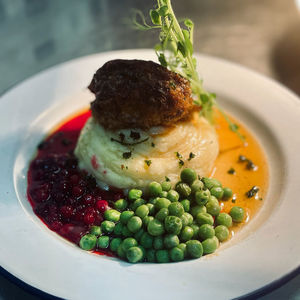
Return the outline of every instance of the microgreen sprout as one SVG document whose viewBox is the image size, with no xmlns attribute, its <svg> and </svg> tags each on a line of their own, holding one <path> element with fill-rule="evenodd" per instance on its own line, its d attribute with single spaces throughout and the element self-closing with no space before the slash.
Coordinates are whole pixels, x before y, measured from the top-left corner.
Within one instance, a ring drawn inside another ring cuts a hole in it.
<svg viewBox="0 0 300 300">
<path fill-rule="evenodd" d="M 197 64 L 196 59 L 193 55 L 193 41 L 194 23 L 189 19 L 184 19 L 181 26 L 175 15 L 171 4 L 171 0 L 157 0 L 157 4 L 155 8 L 150 10 L 149 14 L 152 24 L 148 24 L 144 15 L 141 11 L 137 10 L 134 11 L 133 20 L 134 27 L 139 30 L 149 30 L 156 29 L 160 30 L 159 39 L 159 43 L 154 48 L 160 64 L 179 74 L 189 80 L 194 98 L 194 103 L 199 106 L 201 106 L 200 114 L 213 123 L 213 108 L 215 105 L 225 118 L 229 125 L 229 128 L 239 136 L 243 140 L 245 139 L 240 133 L 237 126 L 232 122 L 220 107 L 216 104 L 216 94 L 207 92 L 203 87 L 203 83 L 198 74 L 196 67 Z"/>
</svg>

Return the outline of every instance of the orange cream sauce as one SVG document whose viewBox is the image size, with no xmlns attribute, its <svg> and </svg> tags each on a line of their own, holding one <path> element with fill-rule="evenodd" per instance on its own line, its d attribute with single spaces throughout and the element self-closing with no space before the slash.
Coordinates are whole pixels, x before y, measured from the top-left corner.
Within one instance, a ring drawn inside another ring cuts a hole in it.
<svg viewBox="0 0 300 300">
<path fill-rule="evenodd" d="M 269 177 L 269 172 L 266 157 L 261 146 L 245 126 L 232 118 L 231 119 L 234 123 L 238 125 L 240 133 L 246 138 L 244 142 L 234 133 L 230 130 L 226 121 L 217 111 L 215 116 L 215 127 L 219 137 L 220 151 L 214 167 L 211 173 L 211 176 L 221 181 L 224 187 L 230 187 L 233 192 L 233 198 L 226 201 L 221 202 L 222 212 L 229 212 L 233 206 L 239 206 L 244 208 L 246 212 L 246 216 L 243 223 L 234 225 L 232 234 L 244 224 L 248 222 L 257 212 L 262 205 L 267 192 Z M 244 156 L 255 164 L 256 168 L 253 170 L 246 169 L 247 162 L 240 162 L 239 158 L 240 154 Z M 253 186 L 257 186 L 259 190 L 254 197 L 249 198 L 246 194 Z M 228 172 L 232 168 L 236 172 L 232 175 Z"/>
</svg>

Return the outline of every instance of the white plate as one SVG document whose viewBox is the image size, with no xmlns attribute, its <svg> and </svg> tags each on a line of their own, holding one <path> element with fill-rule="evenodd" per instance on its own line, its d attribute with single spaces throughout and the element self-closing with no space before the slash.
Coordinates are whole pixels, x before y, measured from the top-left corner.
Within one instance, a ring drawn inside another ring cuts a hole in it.
<svg viewBox="0 0 300 300">
<path fill-rule="evenodd" d="M 52 68 L 27 80 L 5 94 L 0 98 L 0 120 L 1 124 L 0 143 L 0 263 L 3 268 L 26 283 L 52 295 L 70 299 L 113 299 L 121 298 L 163 299 L 227 299 L 249 294 L 281 278 L 299 267 L 300 261 L 299 217 L 300 205 L 299 197 L 300 147 L 300 101 L 295 95 L 277 83 L 247 69 L 225 61 L 201 55 L 198 61 L 206 87 L 219 96 L 220 102 L 228 111 L 246 124 L 262 144 L 267 156 L 270 168 L 270 188 L 262 210 L 244 229 L 214 255 L 184 262 L 167 264 L 141 264 L 131 265 L 113 258 L 94 255 L 81 250 L 53 233 L 34 215 L 26 197 L 26 172 L 36 146 L 42 137 L 58 122 L 85 105 L 93 98 L 85 89 L 97 68 L 107 61 L 115 58 L 157 60 L 152 50 L 129 50 L 98 54 L 71 61 Z"/>
</svg>

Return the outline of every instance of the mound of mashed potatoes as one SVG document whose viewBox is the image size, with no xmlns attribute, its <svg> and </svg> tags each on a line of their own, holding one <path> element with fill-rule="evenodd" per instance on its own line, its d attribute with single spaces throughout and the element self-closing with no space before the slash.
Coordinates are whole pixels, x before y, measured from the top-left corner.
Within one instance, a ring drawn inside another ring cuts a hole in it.
<svg viewBox="0 0 300 300">
<path fill-rule="evenodd" d="M 219 151 L 218 138 L 214 128 L 205 118 L 201 117 L 195 112 L 189 120 L 180 122 L 171 127 L 154 127 L 147 131 L 143 131 L 138 129 L 128 129 L 113 131 L 104 128 L 91 117 L 87 122 L 82 131 L 75 150 L 75 154 L 79 161 L 79 168 L 84 169 L 95 177 L 99 185 L 106 189 L 110 186 L 122 189 L 138 188 L 143 189 L 152 181 L 156 181 L 160 182 L 164 181 L 166 176 L 174 183 L 179 180 L 180 168 L 187 167 L 193 168 L 200 176 L 207 176 L 211 170 Z"/>
</svg>

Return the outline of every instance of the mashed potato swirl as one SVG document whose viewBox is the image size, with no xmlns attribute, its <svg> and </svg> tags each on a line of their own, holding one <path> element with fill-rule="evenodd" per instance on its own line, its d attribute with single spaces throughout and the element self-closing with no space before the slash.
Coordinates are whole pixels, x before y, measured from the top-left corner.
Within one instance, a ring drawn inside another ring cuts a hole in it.
<svg viewBox="0 0 300 300">
<path fill-rule="evenodd" d="M 147 132 L 134 129 L 134 132 L 139 132 L 141 143 L 133 145 L 123 144 L 118 142 L 121 133 L 125 137 L 130 135 L 131 129 L 112 131 L 105 129 L 95 121 L 92 117 L 88 120 L 81 133 L 75 150 L 75 154 L 79 161 L 79 167 L 86 170 L 95 177 L 100 186 L 105 187 L 111 186 L 122 189 L 139 188 L 143 189 L 152 181 L 164 182 L 166 174 L 173 183 L 179 180 L 179 176 L 181 168 L 177 153 L 179 153 L 183 162 L 185 167 L 193 168 L 201 176 L 208 175 L 218 154 L 219 148 L 217 135 L 213 126 L 209 124 L 205 118 L 200 117 L 198 113 L 194 113 L 192 118 L 187 121 L 177 123 L 171 127 L 161 129 L 156 132 L 155 128 L 151 129 Z M 189 160 L 190 153 L 194 154 L 193 158 Z"/>
</svg>

